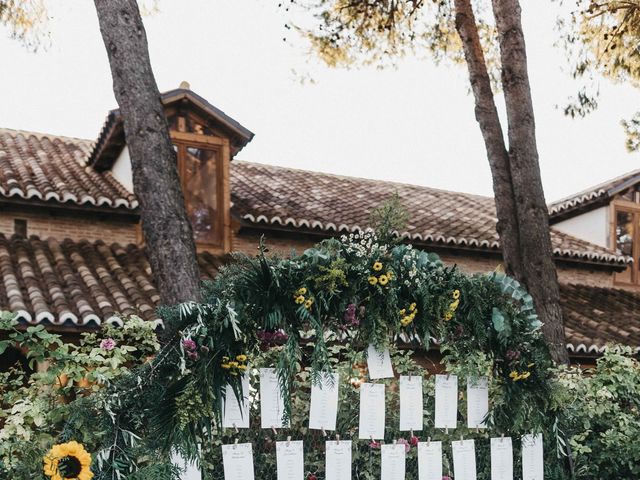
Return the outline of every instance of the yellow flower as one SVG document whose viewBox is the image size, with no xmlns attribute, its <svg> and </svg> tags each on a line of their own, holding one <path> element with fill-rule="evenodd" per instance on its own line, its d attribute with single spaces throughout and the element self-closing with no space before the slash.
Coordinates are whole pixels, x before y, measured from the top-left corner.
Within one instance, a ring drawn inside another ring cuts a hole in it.
<svg viewBox="0 0 640 480">
<path fill-rule="evenodd" d="M 230 369 L 231 367 L 231 365 L 227 363 L 223 363 L 222 365 L 221 363 L 221 367 L 224 369 Z"/>
<path fill-rule="evenodd" d="M 454 311 L 458 308 L 459 304 L 459 300 L 456 300 L 449 305 L 450 310 Z"/>
<path fill-rule="evenodd" d="M 304 303 L 305 308 L 310 309 L 313 303 L 313 301 L 312 299 L 308 299 L 307 301 L 306 299 L 305 305 Z"/>
<path fill-rule="evenodd" d="M 302 287 L 296 291 L 297 295 L 305 295 L 307 293 L 307 289 L 304 287 Z"/>
<path fill-rule="evenodd" d="M 231 362 L 230 361 L 228 365 L 232 368 L 237 368 L 239 364 L 238 362 L 234 361 Z"/>
<path fill-rule="evenodd" d="M 404 326 L 406 326 L 413 322 L 413 317 L 409 316 L 406 316 L 401 319 L 401 324 Z"/>
<path fill-rule="evenodd" d="M 415 303 L 411 303 L 409 307 L 409 310 L 412 311 L 416 310 L 416 303 L 414 302 Z"/>
<path fill-rule="evenodd" d="M 453 291 L 453 296 L 454 300 L 455 300 L 459 299 L 460 295 L 460 291 L 457 289 Z"/>
<path fill-rule="evenodd" d="M 531 374 L 531 372 L 527 372 L 529 371 L 522 373 L 520 376 L 520 378 L 524 380 L 525 379 L 529 378 L 529 377 Z"/>
<path fill-rule="evenodd" d="M 519 377 L 519 376 L 518 372 L 514 370 L 510 372 L 509 377 L 513 379 L 515 382 Z"/>
<path fill-rule="evenodd" d="M 91 461 L 91 455 L 86 451 L 82 445 L 75 441 L 62 444 L 54 445 L 44 458 L 43 470 L 44 474 L 54 480 L 90 480 L 94 477 L 90 469 Z"/>
<path fill-rule="evenodd" d="M 373 270 L 376 271 L 381 271 L 383 267 L 383 265 L 382 263 L 378 261 L 373 264 Z"/>
<path fill-rule="evenodd" d="M 452 312 L 448 311 L 449 312 L 446 312 L 444 317 L 445 321 L 450 321 L 453 317 L 453 316 Z"/>
<path fill-rule="evenodd" d="M 243 354 L 236 356 L 236 360 L 240 362 L 245 362 L 247 360 L 247 356 Z"/>
<path fill-rule="evenodd" d="M 530 363 L 526 366 L 529 368 L 531 368 L 535 365 L 534 363 Z"/>
<path fill-rule="evenodd" d="M 389 280 L 387 276 L 383 274 L 379 276 L 379 281 L 380 285 L 384 285 L 383 286 L 387 284 Z"/>
<path fill-rule="evenodd" d="M 406 311 L 405 309 L 401 309 L 399 312 L 400 315 L 403 316 L 405 315 Z"/>
<path fill-rule="evenodd" d="M 305 299 L 305 297 L 301 295 L 300 295 L 295 298 L 295 300 L 296 304 L 300 304 L 304 303 Z"/>
<path fill-rule="evenodd" d="M 229 357 L 225 356 L 224 357 L 223 355 L 222 360 L 226 362 L 227 361 L 229 360 Z"/>
<path fill-rule="evenodd" d="M 240 370 L 245 371 L 247 369 L 247 365 L 239 365 L 238 368 Z"/>
<path fill-rule="evenodd" d="M 391 271 L 387 271 L 386 276 L 387 274 L 387 277 L 391 280 L 393 276 L 393 272 Z"/>
<path fill-rule="evenodd" d="M 374 276 L 370 276 L 368 279 L 369 284 L 372 285 L 376 285 L 378 283 L 378 279 Z"/>
</svg>

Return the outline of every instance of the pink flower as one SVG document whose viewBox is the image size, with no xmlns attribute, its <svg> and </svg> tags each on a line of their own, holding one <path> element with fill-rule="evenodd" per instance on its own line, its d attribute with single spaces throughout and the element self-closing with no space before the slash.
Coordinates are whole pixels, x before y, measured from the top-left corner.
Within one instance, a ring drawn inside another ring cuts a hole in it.
<svg viewBox="0 0 640 480">
<path fill-rule="evenodd" d="M 444 476 L 443 475 L 442 480 L 452 480 L 452 478 L 448 476 Z"/>
<path fill-rule="evenodd" d="M 404 445 L 405 447 L 405 452 L 407 453 L 409 452 L 411 447 L 409 443 L 406 439 L 402 438 L 399 438 L 396 443 L 399 444 Z"/>
<path fill-rule="evenodd" d="M 114 349 L 116 345 L 116 341 L 111 338 L 106 338 L 108 339 L 103 339 L 100 344 L 100 348 L 107 351 L 110 351 Z"/>
<path fill-rule="evenodd" d="M 183 348 L 188 352 L 193 352 L 196 350 L 197 346 L 195 342 L 191 339 L 183 339 L 182 343 Z"/>
<path fill-rule="evenodd" d="M 369 447 L 373 449 L 378 449 L 381 447 L 381 443 L 377 441 L 373 440 L 369 443 Z"/>
<path fill-rule="evenodd" d="M 418 437 L 414 435 L 410 437 L 409 442 L 410 445 L 415 447 L 416 446 L 418 445 L 419 441 Z"/>
</svg>

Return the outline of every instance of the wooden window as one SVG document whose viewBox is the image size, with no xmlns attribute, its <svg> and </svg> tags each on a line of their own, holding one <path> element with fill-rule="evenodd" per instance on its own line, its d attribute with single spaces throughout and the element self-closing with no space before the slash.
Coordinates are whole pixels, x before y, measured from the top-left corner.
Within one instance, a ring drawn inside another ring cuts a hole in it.
<svg viewBox="0 0 640 480">
<path fill-rule="evenodd" d="M 26 238 L 27 236 L 27 220 L 21 219 L 14 219 L 14 234 L 21 237 Z"/>
<path fill-rule="evenodd" d="M 222 149 L 210 142 L 195 142 L 191 139 L 179 140 L 174 137 L 174 144 L 177 151 L 178 165 L 187 214 L 192 226 L 196 243 L 217 247 L 224 247 L 224 225 L 223 216 L 224 200 L 223 193 L 224 189 L 222 184 L 223 178 L 222 172 L 223 162 Z"/>
<path fill-rule="evenodd" d="M 613 209 L 613 220 L 612 243 L 615 249 L 616 253 L 632 257 L 635 261 L 626 270 L 615 274 L 615 282 L 627 284 L 640 284 L 640 279 L 638 265 L 638 261 L 640 257 L 640 208 L 632 205 L 615 205 Z"/>
</svg>

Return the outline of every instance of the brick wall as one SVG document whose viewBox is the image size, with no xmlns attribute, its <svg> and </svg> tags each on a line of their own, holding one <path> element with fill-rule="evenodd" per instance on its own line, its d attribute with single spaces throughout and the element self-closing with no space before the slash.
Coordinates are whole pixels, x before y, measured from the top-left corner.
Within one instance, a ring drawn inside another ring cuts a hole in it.
<svg viewBox="0 0 640 480">
<path fill-rule="evenodd" d="M 500 258 L 495 255 L 460 251 L 461 252 L 452 252 L 447 250 L 435 251 L 447 265 L 457 265 L 460 270 L 468 274 L 492 272 L 501 264 Z M 613 276 L 611 272 L 573 266 L 569 263 L 558 265 L 558 275 L 560 283 L 571 283 L 605 287 L 613 287 Z M 277 253 L 281 255 L 288 255 L 294 248 L 298 254 L 315 244 L 320 239 L 316 238 L 299 238 L 291 237 L 275 232 L 266 232 L 265 237 L 266 245 L 272 253 Z M 259 233 L 242 233 L 233 235 L 233 250 L 249 254 L 256 254 L 260 236 Z"/>
<path fill-rule="evenodd" d="M 30 212 L 14 211 L 3 209 L 0 213 L 0 232 L 7 236 L 14 235 L 14 223 L 15 219 L 27 220 L 27 236 L 36 235 L 43 239 L 51 237 L 61 240 L 68 238 L 75 240 L 85 239 L 91 241 L 102 240 L 106 243 L 119 243 L 123 244 L 136 243 L 137 239 L 137 225 L 130 220 L 119 220 L 111 218 L 82 216 L 69 210 L 65 215 L 56 215 L 46 212 Z"/>
</svg>

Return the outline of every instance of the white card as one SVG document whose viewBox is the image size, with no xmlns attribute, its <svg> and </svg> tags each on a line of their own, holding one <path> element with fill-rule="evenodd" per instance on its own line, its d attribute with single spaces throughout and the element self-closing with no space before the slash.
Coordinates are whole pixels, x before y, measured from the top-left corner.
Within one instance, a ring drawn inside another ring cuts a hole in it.
<svg viewBox="0 0 640 480">
<path fill-rule="evenodd" d="M 260 396 L 261 418 L 261 428 L 288 428 L 288 423 L 283 422 L 284 404 L 284 400 L 282 396 L 279 381 L 275 369 L 271 368 L 264 368 L 260 370 Z"/>
<path fill-rule="evenodd" d="M 522 436 L 522 476 L 523 480 L 544 480 L 544 474 L 543 441 L 542 434 L 534 435 L 530 434 Z"/>
<path fill-rule="evenodd" d="M 452 444 L 454 471 L 454 476 L 455 480 L 476 480 L 476 468 L 475 447 L 474 440 L 464 440 L 460 441 L 453 441 Z"/>
<path fill-rule="evenodd" d="M 435 428 L 450 428 L 455 429 L 457 425 L 457 411 L 458 389 L 458 379 L 456 375 L 436 375 L 435 386 Z"/>
<path fill-rule="evenodd" d="M 249 417 L 249 377 L 246 373 L 241 380 L 241 394 L 242 400 L 238 401 L 235 392 L 228 384 L 225 390 L 223 428 L 250 428 Z"/>
<path fill-rule="evenodd" d="M 409 430 L 420 431 L 423 427 L 423 415 L 424 417 L 423 405 L 422 376 L 400 376 L 399 385 L 400 383 L 400 431 L 411 431 Z"/>
<path fill-rule="evenodd" d="M 224 480 L 254 480 L 254 471 L 252 443 L 237 444 L 222 445 L 222 449 L 224 476 Z"/>
<path fill-rule="evenodd" d="M 491 480 L 513 480 L 513 462 L 512 439 L 509 437 L 501 437 L 499 438 L 491 438 Z"/>
<path fill-rule="evenodd" d="M 303 480 L 304 476 L 303 441 L 278 441 L 276 445 L 277 475 L 277 480 Z"/>
<path fill-rule="evenodd" d="M 171 452 L 171 463 L 177 466 L 181 469 L 181 474 L 180 478 L 183 480 L 201 480 L 202 474 L 196 462 L 187 460 L 180 454 L 176 452 Z"/>
<path fill-rule="evenodd" d="M 387 349 L 381 352 L 376 349 L 373 344 L 370 344 L 367 351 L 367 365 L 370 379 L 394 378 L 394 374 L 391 362 L 389 350 Z"/>
<path fill-rule="evenodd" d="M 313 383 L 311 390 L 310 412 L 309 425 L 309 429 L 332 431 L 336 429 L 336 425 L 338 401 L 339 375 L 335 373 L 321 376 L 319 384 Z"/>
<path fill-rule="evenodd" d="M 439 441 L 434 441 L 430 442 L 418 442 L 418 466 L 419 480 L 442 480 L 443 476 L 442 453 L 442 443 Z"/>
<path fill-rule="evenodd" d="M 489 403 L 488 402 L 488 381 L 486 377 L 482 377 L 475 380 L 467 379 L 467 418 L 468 428 L 473 429 L 478 428 L 486 428 L 485 418 L 488 412 Z"/>
<path fill-rule="evenodd" d="M 405 459 L 406 453 L 404 444 L 385 444 L 381 446 L 381 480 L 405 480 L 405 468 L 406 464 Z"/>
<path fill-rule="evenodd" d="M 384 439 L 385 415 L 385 384 L 362 383 L 360 387 L 360 403 L 359 426 L 359 439 Z"/>
<path fill-rule="evenodd" d="M 325 480 L 351 480 L 352 456 L 352 441 L 326 441 L 326 465 Z"/>
</svg>

